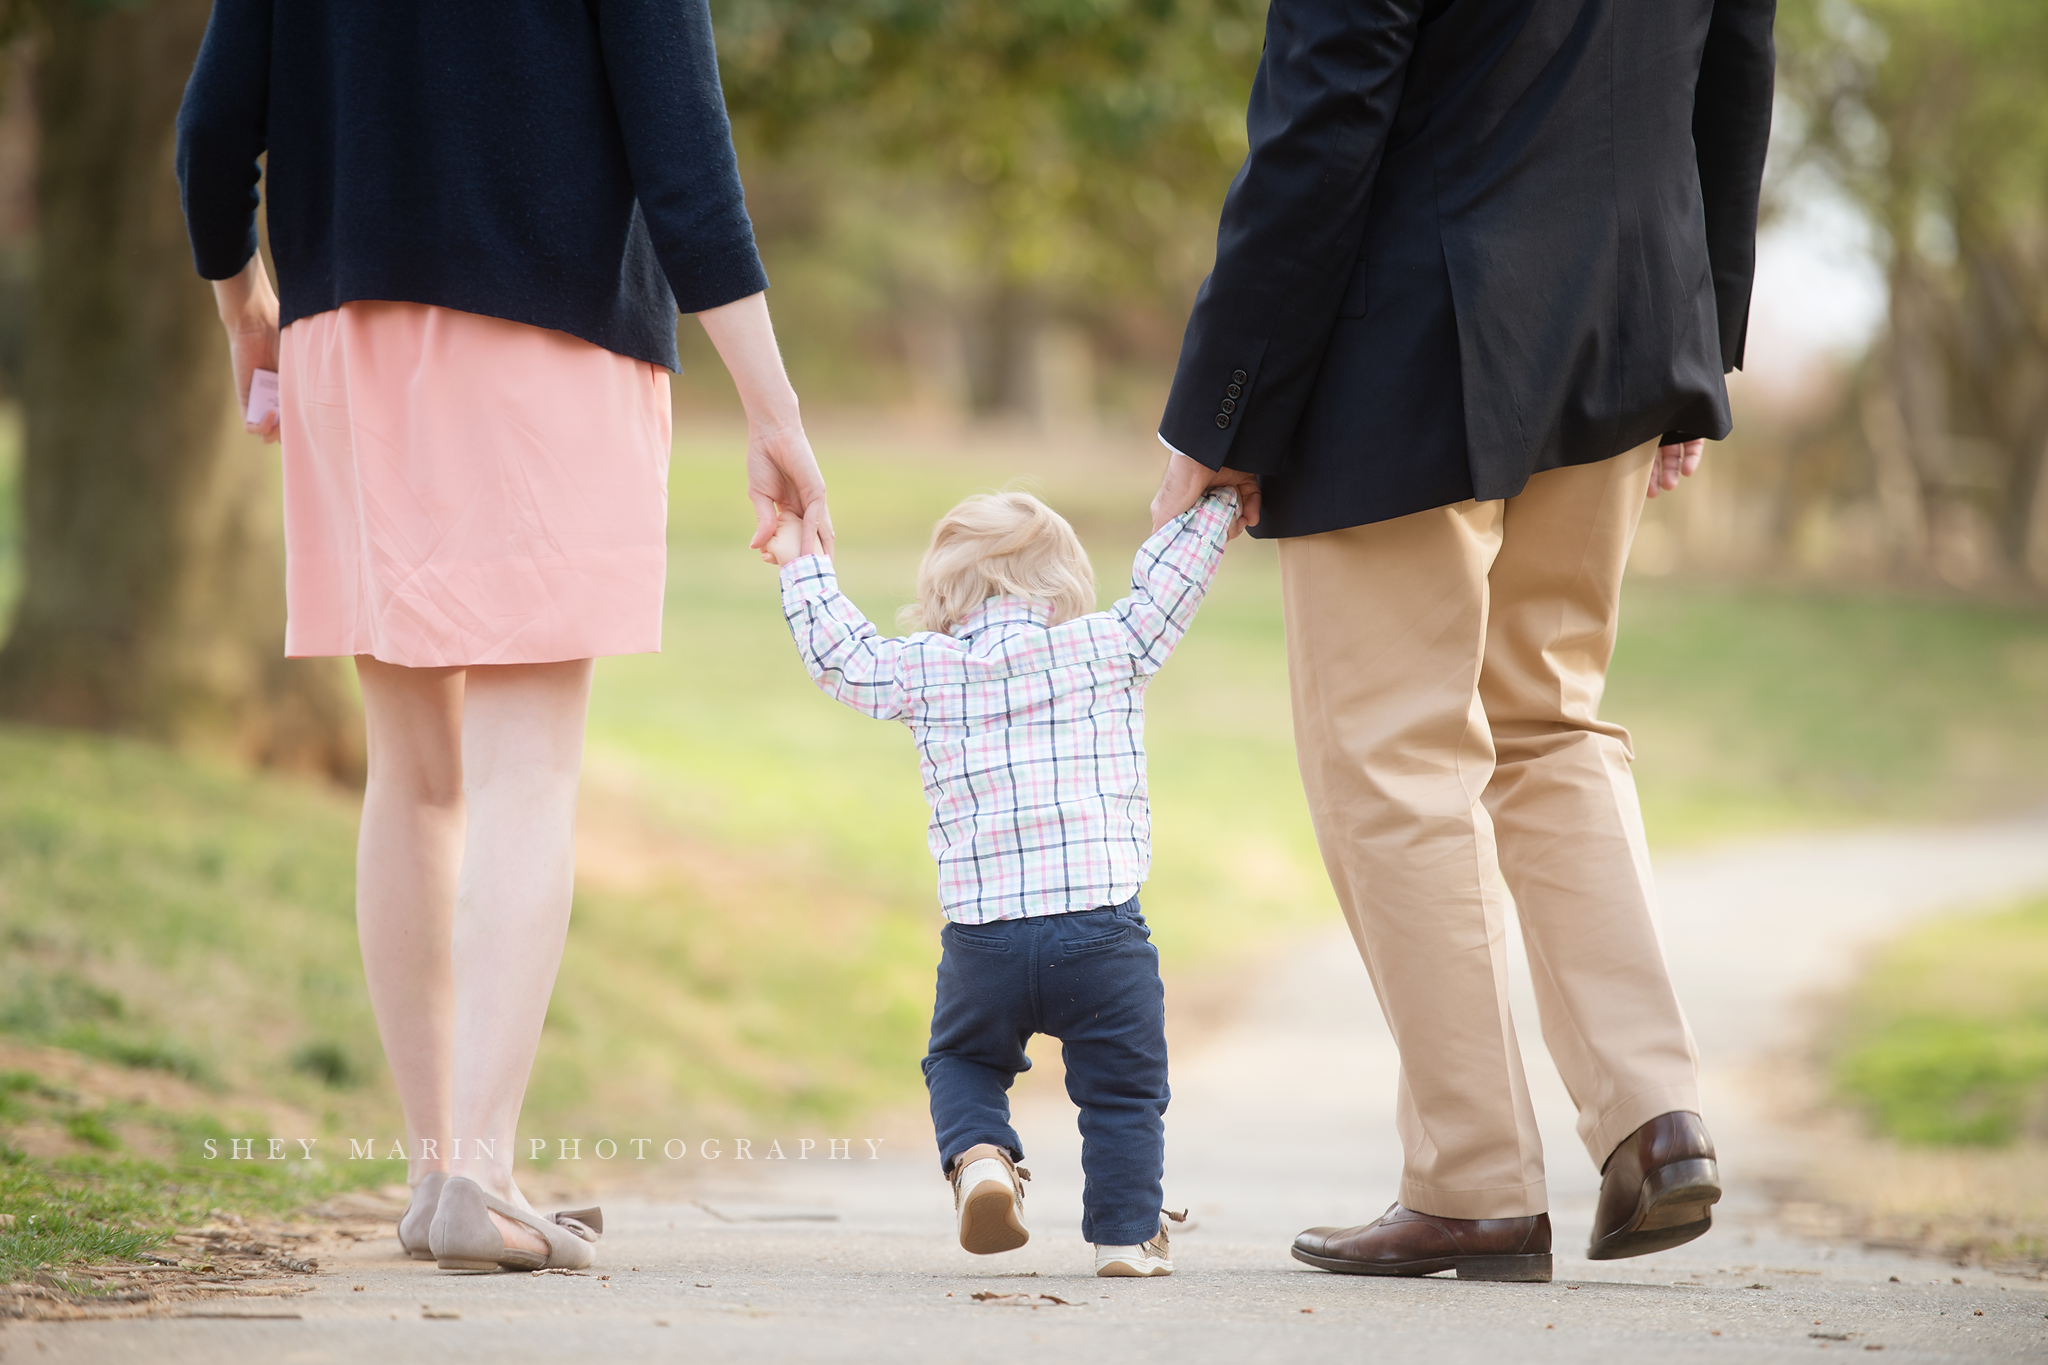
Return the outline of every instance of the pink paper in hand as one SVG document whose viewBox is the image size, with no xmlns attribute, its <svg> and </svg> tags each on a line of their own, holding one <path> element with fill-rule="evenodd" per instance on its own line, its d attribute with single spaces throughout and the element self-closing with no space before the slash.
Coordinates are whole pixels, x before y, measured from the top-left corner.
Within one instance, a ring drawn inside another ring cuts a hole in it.
<svg viewBox="0 0 2048 1365">
<path fill-rule="evenodd" d="M 278 413 L 279 407 L 278 373 L 274 370 L 260 369 L 253 370 L 245 418 L 246 423 L 251 426 L 260 426 L 269 417 Z"/>
</svg>

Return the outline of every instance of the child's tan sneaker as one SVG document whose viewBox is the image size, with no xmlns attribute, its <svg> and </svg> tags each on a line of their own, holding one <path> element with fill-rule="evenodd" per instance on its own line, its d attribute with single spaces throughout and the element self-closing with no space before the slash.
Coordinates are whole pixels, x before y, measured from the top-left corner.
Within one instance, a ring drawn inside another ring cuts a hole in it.
<svg viewBox="0 0 2048 1365">
<path fill-rule="evenodd" d="M 1096 1274 L 1100 1277 L 1149 1277 L 1169 1275 L 1173 1273 L 1167 1221 L 1184 1222 L 1187 1214 L 1163 1210 L 1158 1234 L 1146 1243 L 1136 1246 L 1114 1246 L 1096 1245 Z"/>
<path fill-rule="evenodd" d="M 1030 1235 L 1021 1217 L 1022 1181 L 1030 1179 L 1029 1171 L 1015 1165 L 1006 1153 L 958 1164 L 954 1175 L 959 1241 L 964 1250 L 984 1256 L 1016 1249 L 1027 1243 Z"/>
</svg>

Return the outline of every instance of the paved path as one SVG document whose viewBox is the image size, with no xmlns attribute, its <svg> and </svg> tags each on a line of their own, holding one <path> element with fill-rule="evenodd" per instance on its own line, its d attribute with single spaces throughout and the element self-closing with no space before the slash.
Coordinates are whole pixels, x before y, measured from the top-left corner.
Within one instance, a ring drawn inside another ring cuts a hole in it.
<svg viewBox="0 0 2048 1365">
<path fill-rule="evenodd" d="M 1807 1158 L 1792 1135 L 1774 1131 L 1744 1083 L 1745 1070 L 1796 1039 L 1792 1017 L 1803 994 L 1844 979 L 1862 944 L 1916 918 L 2048 886 L 2048 818 L 1997 827 L 1808 837 L 1659 860 L 1666 942 L 1708 1066 L 1703 1080 L 1731 1194 L 1712 1235 L 1670 1253 L 1597 1266 L 1580 1260 L 1597 1179 L 1572 1134 L 1572 1115 L 1539 1042 L 1526 985 L 1517 1005 L 1550 1162 L 1559 1279 L 1547 1287 L 1376 1280 L 1308 1272 L 1285 1256 L 1291 1234 L 1308 1223 L 1365 1221 L 1391 1200 L 1400 1158 L 1391 1130 L 1395 1058 L 1346 935 L 1329 931 L 1264 964 L 1236 1021 L 1176 1056 L 1168 1195 L 1195 1208 L 1196 1228 L 1175 1240 L 1180 1273 L 1165 1281 L 1097 1281 L 1078 1235 L 1078 1144 L 1055 1070 L 1043 1064 L 1019 1088 L 1019 1123 L 1032 1152 L 1031 1245 L 1004 1258 L 970 1259 L 949 1241 L 950 1201 L 920 1132 L 898 1127 L 876 1161 L 694 1164 L 715 1173 L 657 1195 L 608 1195 L 603 1275 L 458 1277 L 396 1258 L 392 1241 L 326 1257 L 313 1293 L 244 1310 L 303 1315 L 294 1321 L 191 1320 L 12 1325 L 0 1332 L 0 1358 L 10 1361 L 627 1361 L 1315 1361 L 1780 1360 L 1827 1350 L 1886 1350 L 1885 1360 L 2048 1360 L 2048 1292 L 2041 1283 L 1790 1237 L 1772 1227 L 1758 1186 Z"/>
</svg>

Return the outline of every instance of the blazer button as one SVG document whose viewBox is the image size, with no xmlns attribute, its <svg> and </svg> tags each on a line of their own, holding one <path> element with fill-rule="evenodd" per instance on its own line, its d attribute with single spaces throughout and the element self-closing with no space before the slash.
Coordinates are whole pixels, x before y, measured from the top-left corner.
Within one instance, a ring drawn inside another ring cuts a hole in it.
<svg viewBox="0 0 2048 1365">
<path fill-rule="evenodd" d="M 1242 392 L 1242 387 L 1240 383 L 1234 382 L 1226 387 L 1226 392 L 1230 398 L 1235 399 L 1241 396 Z"/>
<path fill-rule="evenodd" d="M 1230 398 L 1226 398 L 1222 400 L 1220 405 L 1222 412 L 1226 414 L 1234 412 L 1237 405 L 1234 399 Z"/>
<path fill-rule="evenodd" d="M 1231 378 L 1232 382 L 1241 385 L 1247 381 L 1248 377 L 1247 373 L 1241 369 L 1237 369 L 1232 372 Z"/>
<path fill-rule="evenodd" d="M 1214 417 L 1215 424 L 1219 429 L 1228 428 L 1231 420 L 1230 416 L 1226 413 L 1219 413 Z"/>
</svg>

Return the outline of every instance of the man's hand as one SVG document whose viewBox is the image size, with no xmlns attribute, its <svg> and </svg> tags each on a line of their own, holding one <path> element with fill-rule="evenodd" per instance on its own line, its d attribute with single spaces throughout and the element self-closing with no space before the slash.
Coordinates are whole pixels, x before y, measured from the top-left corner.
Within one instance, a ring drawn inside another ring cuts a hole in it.
<svg viewBox="0 0 2048 1365">
<path fill-rule="evenodd" d="M 1675 490 L 1681 478 L 1691 476 L 1697 471 L 1703 455 L 1704 440 L 1695 440 L 1677 444 L 1660 446 L 1653 460 L 1646 496 L 1653 499 L 1661 493 Z"/>
<path fill-rule="evenodd" d="M 1255 476 L 1226 468 L 1212 471 L 1186 455 L 1173 452 L 1159 488 L 1151 504 L 1154 533 L 1196 504 L 1210 488 L 1234 485 L 1239 495 L 1239 512 L 1230 529 L 1229 536 L 1234 539 L 1245 527 L 1258 524 L 1260 515 L 1260 491 Z"/>
</svg>

